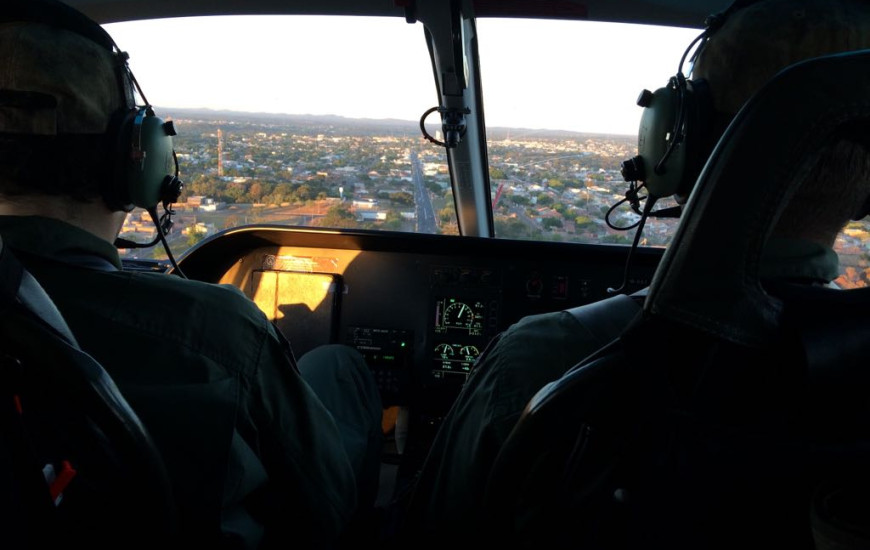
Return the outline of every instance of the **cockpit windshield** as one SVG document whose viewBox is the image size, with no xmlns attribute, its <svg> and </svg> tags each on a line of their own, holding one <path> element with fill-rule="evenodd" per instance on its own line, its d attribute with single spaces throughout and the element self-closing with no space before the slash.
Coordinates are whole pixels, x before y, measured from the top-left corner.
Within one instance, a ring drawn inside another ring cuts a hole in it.
<svg viewBox="0 0 870 550">
<path fill-rule="evenodd" d="M 422 25 L 397 18 L 302 16 L 216 16 L 127 22 L 105 25 L 121 48 L 130 53 L 130 66 L 159 116 L 173 120 L 178 132 L 174 143 L 185 191 L 172 207 L 174 227 L 167 238 L 176 256 L 210 235 L 239 225 L 268 224 L 456 235 L 460 234 L 446 150 L 432 141 L 444 140 L 437 115 L 423 116 L 438 100 Z M 494 238 L 630 245 L 639 216 L 624 202 L 627 186 L 619 165 L 636 153 L 641 108 L 635 104 L 641 90 L 661 87 L 677 71 L 681 55 L 698 34 L 698 29 L 562 20 L 481 18 L 476 24 Z M 867 222 L 854 222 L 837 240 L 845 282 L 854 285 L 867 280 Z M 666 247 L 678 222 L 672 218 L 650 218 L 644 228 L 640 246 Z M 135 209 L 129 216 L 120 236 L 143 243 L 155 239 L 154 225 L 146 212 Z M 163 247 L 123 250 L 126 258 L 166 258 Z"/>
</svg>

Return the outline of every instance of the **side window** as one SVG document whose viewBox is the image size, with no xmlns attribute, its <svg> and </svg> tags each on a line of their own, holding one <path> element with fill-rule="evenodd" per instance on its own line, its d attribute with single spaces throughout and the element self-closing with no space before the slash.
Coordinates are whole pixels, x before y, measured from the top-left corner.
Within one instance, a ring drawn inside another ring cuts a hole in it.
<svg viewBox="0 0 870 550">
<path fill-rule="evenodd" d="M 862 220 L 850 222 L 839 235 L 835 243 L 835 248 L 840 260 L 840 276 L 834 283 L 843 288 L 862 288 L 870 285 L 870 221 L 866 218 Z"/>
</svg>

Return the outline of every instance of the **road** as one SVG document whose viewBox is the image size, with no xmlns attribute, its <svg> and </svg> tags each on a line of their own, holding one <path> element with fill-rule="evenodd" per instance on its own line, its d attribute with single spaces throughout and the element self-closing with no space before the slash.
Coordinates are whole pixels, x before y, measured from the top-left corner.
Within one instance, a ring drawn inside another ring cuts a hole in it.
<svg viewBox="0 0 870 550">
<path fill-rule="evenodd" d="M 411 151 L 412 177 L 414 187 L 414 194 L 417 225 L 416 232 L 426 234 L 437 234 L 437 222 L 428 191 L 424 183 L 422 163 L 419 158 L 416 152 Z"/>
</svg>

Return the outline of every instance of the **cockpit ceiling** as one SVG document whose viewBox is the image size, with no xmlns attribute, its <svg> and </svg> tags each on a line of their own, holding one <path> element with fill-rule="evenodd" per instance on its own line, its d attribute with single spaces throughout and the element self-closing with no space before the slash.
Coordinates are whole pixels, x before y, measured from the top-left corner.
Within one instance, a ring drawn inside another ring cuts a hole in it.
<svg viewBox="0 0 870 550">
<path fill-rule="evenodd" d="M 405 17 L 408 10 L 412 10 L 415 2 L 422 3 L 426 0 L 187 0 L 181 2 L 169 0 L 65 0 L 102 24 L 126 20 L 211 15 L 252 14 L 363 15 Z M 724 9 L 730 4 L 727 0 L 465 0 L 472 6 L 476 17 L 517 17 L 577 19 L 631 23 L 646 23 L 700 28 L 706 16 Z M 446 0 L 427 0 L 447 4 Z"/>
</svg>

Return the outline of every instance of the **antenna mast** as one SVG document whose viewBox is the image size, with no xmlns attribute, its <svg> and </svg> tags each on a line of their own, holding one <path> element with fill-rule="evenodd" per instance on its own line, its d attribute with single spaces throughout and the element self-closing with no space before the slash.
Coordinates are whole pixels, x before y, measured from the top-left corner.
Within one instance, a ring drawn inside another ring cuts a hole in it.
<svg viewBox="0 0 870 550">
<path fill-rule="evenodd" d="M 222 150 L 222 131 L 220 128 L 217 130 L 218 144 L 218 177 L 223 176 Z"/>
</svg>

